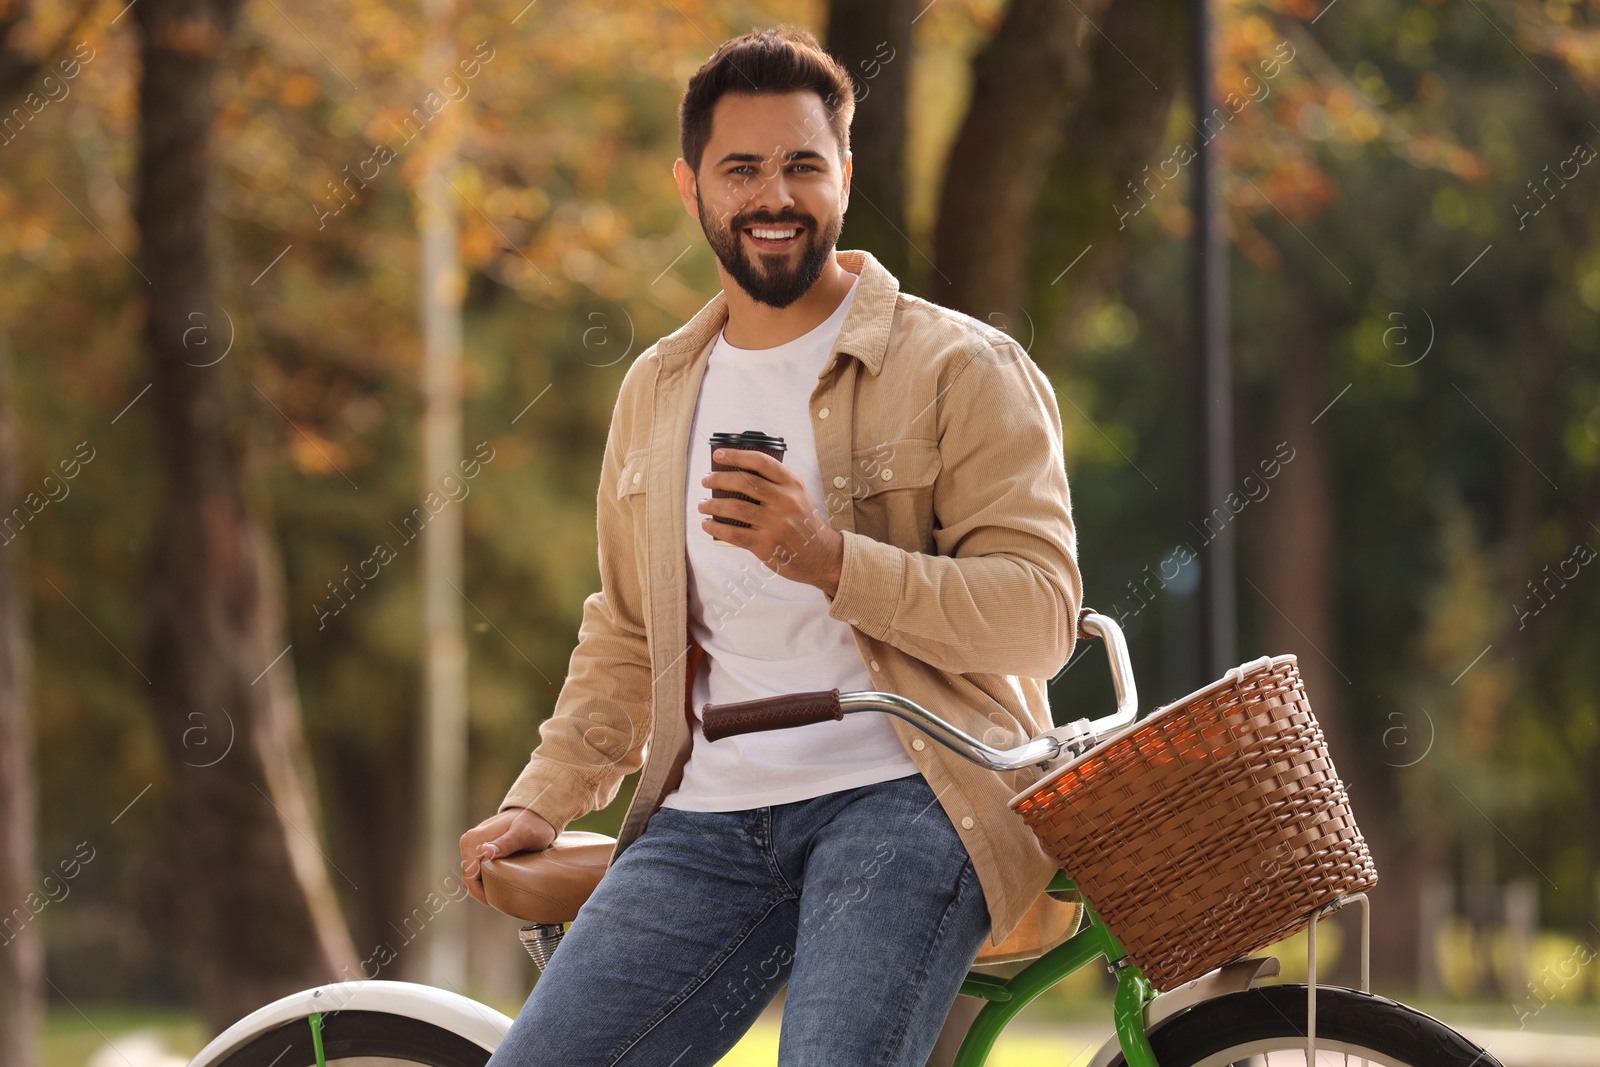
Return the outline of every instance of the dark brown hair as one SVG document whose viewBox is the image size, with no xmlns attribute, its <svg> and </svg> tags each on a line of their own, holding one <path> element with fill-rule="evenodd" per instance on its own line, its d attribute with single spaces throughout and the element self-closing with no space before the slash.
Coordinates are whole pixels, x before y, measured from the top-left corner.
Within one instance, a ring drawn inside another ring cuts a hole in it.
<svg viewBox="0 0 1600 1067">
<path fill-rule="evenodd" d="M 810 31 L 785 25 L 755 31 L 723 43 L 690 79 L 679 109 L 680 137 L 683 157 L 697 173 L 711 130 L 712 113 L 716 103 L 725 93 L 776 94 L 810 90 L 820 96 L 837 143 L 841 162 L 849 149 L 849 129 L 855 109 L 854 85 L 847 69 L 822 48 Z"/>
</svg>

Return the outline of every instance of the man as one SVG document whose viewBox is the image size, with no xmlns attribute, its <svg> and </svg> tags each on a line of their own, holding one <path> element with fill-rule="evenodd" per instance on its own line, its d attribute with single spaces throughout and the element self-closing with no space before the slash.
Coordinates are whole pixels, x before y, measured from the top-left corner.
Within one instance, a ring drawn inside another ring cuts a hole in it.
<svg viewBox="0 0 1600 1067">
<path fill-rule="evenodd" d="M 1037 775 L 983 771 L 890 717 L 872 714 L 707 743 L 693 708 L 779 693 L 833 688 L 900 692 L 996 747 L 1014 745 L 1051 725 L 1044 684 L 1071 656 L 1081 593 L 1056 402 L 1049 382 L 1013 339 L 975 319 L 909 295 L 869 253 L 834 249 L 850 194 L 852 90 L 848 73 L 805 32 L 781 27 L 726 42 L 691 79 L 679 111 L 684 155 L 673 168 L 685 210 L 698 219 L 718 261 L 724 289 L 686 325 L 645 351 L 624 376 L 603 458 L 597 505 L 601 591 L 589 596 L 568 676 L 536 749 L 497 813 L 462 837 L 463 870 L 480 901 L 479 860 L 547 846 L 570 820 L 609 804 L 626 774 L 643 769 L 611 866 L 539 980 L 491 1064 L 715 1064 L 785 985 L 780 1065 L 924 1064 L 963 977 L 987 937 L 997 945 L 1038 901 L 1055 865 L 1004 802 Z M 786 438 L 784 460 L 743 448 L 717 458 L 746 470 L 713 472 L 709 435 L 750 429 Z M 753 498 L 711 498 L 717 488 Z"/>
</svg>

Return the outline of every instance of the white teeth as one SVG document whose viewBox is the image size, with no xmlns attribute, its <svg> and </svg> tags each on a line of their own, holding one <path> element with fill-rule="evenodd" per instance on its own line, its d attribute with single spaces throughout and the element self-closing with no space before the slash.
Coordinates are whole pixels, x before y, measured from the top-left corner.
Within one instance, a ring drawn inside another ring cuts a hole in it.
<svg viewBox="0 0 1600 1067">
<path fill-rule="evenodd" d="M 782 230 L 769 230 L 752 228 L 749 232 L 754 236 L 760 238 L 774 240 L 783 240 L 793 236 L 798 232 L 796 229 Z"/>
</svg>

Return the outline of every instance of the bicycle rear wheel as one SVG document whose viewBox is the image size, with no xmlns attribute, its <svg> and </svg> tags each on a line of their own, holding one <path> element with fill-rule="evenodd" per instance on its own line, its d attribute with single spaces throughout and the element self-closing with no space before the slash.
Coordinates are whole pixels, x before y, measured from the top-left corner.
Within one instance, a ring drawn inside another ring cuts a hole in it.
<svg viewBox="0 0 1600 1067">
<path fill-rule="evenodd" d="M 491 1052 L 447 1029 L 409 1017 L 383 1012 L 342 1010 L 322 1016 L 321 1027 L 324 1056 L 330 1067 L 341 1061 L 359 1061 L 359 1067 L 422 1065 L 426 1067 L 482 1067 L 491 1056 Z M 216 1062 L 216 1067 L 311 1067 L 316 1063 L 311 1026 L 303 1017 L 265 1031 Z"/>
<path fill-rule="evenodd" d="M 1206 1001 L 1178 1015 L 1149 1034 L 1150 1044 L 1161 1067 L 1305 1067 L 1308 988 L 1304 985 L 1278 985 L 1250 989 Z M 1387 998 L 1340 987 L 1317 988 L 1317 1067 L 1365 1062 L 1386 1067 L 1501 1067 L 1494 1057 L 1437 1019 Z M 1112 1061 L 1113 1067 L 1126 1067 L 1121 1053 Z"/>
</svg>

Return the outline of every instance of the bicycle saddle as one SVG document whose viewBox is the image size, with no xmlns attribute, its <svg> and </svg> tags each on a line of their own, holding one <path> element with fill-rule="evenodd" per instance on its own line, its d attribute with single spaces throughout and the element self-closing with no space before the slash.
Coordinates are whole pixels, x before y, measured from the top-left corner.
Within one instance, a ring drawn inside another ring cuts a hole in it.
<svg viewBox="0 0 1600 1067">
<path fill-rule="evenodd" d="M 526 922 L 548 924 L 572 922 L 581 906 L 590 896 L 607 869 L 615 843 L 614 838 L 593 832 L 568 830 L 563 832 L 544 850 L 523 852 L 482 862 L 482 881 L 488 903 L 497 910 Z"/>
</svg>

